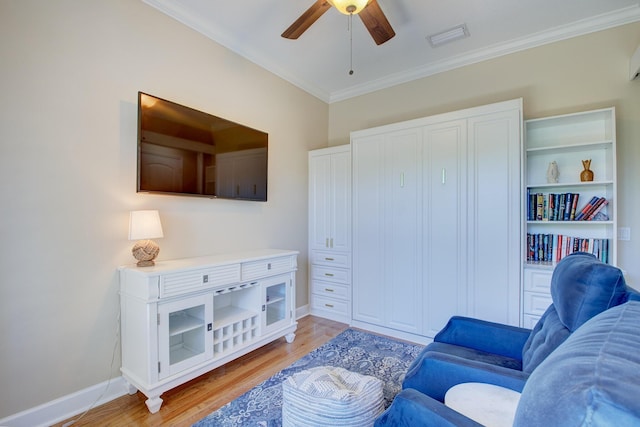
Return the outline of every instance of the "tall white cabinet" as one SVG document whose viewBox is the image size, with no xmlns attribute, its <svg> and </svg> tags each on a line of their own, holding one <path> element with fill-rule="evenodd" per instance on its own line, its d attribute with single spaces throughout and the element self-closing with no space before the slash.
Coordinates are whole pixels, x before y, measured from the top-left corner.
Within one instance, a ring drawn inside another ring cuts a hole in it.
<svg viewBox="0 0 640 427">
<path fill-rule="evenodd" d="M 411 339 L 434 336 L 452 315 L 466 315 L 514 325 L 520 324 L 520 305 L 522 101 L 519 99 L 355 132 L 351 136 L 353 166 L 353 325 L 403 335 Z"/>
<path fill-rule="evenodd" d="M 349 323 L 351 318 L 351 149 L 349 145 L 309 151 L 309 202 L 310 306 L 312 314 L 342 322 Z"/>
<path fill-rule="evenodd" d="M 558 261 L 568 254 L 577 250 L 593 253 L 603 261 L 613 265 L 617 264 L 617 215 L 616 144 L 615 110 L 614 107 L 529 120 L 525 122 L 526 159 L 525 190 L 525 246 L 523 260 L 524 269 L 523 322 L 524 327 L 532 327 L 551 303 L 550 283 L 553 270 Z M 595 199 L 603 200 L 599 214 L 580 217 L 580 213 Z M 587 181 L 581 181 L 584 160 L 589 160 L 594 179 Z M 554 174 L 549 170 L 552 162 L 556 165 Z"/>
</svg>

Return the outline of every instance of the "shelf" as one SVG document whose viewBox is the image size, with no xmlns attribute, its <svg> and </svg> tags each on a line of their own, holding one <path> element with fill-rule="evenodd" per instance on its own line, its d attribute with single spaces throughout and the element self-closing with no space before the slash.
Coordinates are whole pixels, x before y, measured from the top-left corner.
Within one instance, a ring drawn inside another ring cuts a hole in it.
<svg viewBox="0 0 640 427">
<path fill-rule="evenodd" d="M 285 297 L 276 297 L 278 298 L 274 298 L 267 301 L 267 305 L 270 305 L 275 304 L 280 302 L 285 301 Z"/>
<path fill-rule="evenodd" d="M 191 358 L 197 355 L 202 353 L 202 351 L 195 351 L 183 345 L 178 345 L 170 348 L 170 364 L 173 365 L 175 364 Z"/>
<path fill-rule="evenodd" d="M 613 147 L 613 141 L 607 140 L 608 141 L 586 142 L 588 143 L 570 144 L 540 147 L 526 148 L 527 156 L 533 156 L 538 154 L 559 153 L 571 153 L 589 150 L 598 150 L 609 149 Z"/>
<path fill-rule="evenodd" d="M 203 320 L 190 315 L 184 312 L 178 312 L 170 315 L 169 320 L 169 335 L 174 336 L 196 329 L 205 325 Z"/>
<path fill-rule="evenodd" d="M 528 220 L 525 222 L 529 225 L 559 225 L 557 226 L 572 225 L 570 226 L 577 225 L 575 226 L 591 224 L 595 226 L 596 225 L 613 225 L 614 222 L 610 220 L 605 221 L 591 220 L 585 221 L 579 220 L 575 221 L 557 221 L 551 220 L 547 221 L 535 220 Z"/>
<path fill-rule="evenodd" d="M 577 182 L 555 183 L 550 183 L 528 184 L 526 189 L 547 189 L 570 188 L 574 189 L 579 192 L 581 188 L 587 189 L 591 187 L 602 187 L 609 186 L 613 185 L 613 181 L 609 180 L 605 180 L 601 181 Z"/>
<path fill-rule="evenodd" d="M 214 311 L 214 323 L 213 330 L 219 329 L 225 326 L 245 320 L 258 315 L 258 313 L 248 310 L 233 306 L 228 306 Z"/>
<path fill-rule="evenodd" d="M 551 263 L 543 262 L 525 262 L 524 267 L 527 268 L 532 268 L 551 271 L 555 268 L 555 264 Z"/>
</svg>

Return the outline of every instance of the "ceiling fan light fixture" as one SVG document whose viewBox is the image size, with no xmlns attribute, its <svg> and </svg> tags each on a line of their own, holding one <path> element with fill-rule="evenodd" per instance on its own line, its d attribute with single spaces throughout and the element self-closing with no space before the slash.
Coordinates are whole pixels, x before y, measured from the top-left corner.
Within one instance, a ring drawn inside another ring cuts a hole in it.
<svg viewBox="0 0 640 427">
<path fill-rule="evenodd" d="M 334 6 L 337 10 L 346 15 L 357 14 L 366 7 L 370 0 L 327 0 L 330 4 Z"/>
</svg>

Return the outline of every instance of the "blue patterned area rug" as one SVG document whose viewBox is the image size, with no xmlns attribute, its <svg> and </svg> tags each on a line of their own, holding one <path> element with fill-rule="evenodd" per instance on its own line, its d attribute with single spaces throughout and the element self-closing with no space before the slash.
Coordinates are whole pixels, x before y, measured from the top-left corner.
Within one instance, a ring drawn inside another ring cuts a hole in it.
<svg viewBox="0 0 640 427">
<path fill-rule="evenodd" d="M 354 372 L 379 378 L 384 384 L 383 391 L 386 409 L 400 390 L 404 376 L 411 362 L 417 357 L 423 346 L 398 341 L 357 330 L 348 329 L 330 341 L 308 354 L 238 398 L 193 425 L 195 427 L 236 427 L 240 426 L 281 427 L 282 393 L 281 383 L 288 377 L 300 371 L 319 366 L 329 366 L 340 367 Z"/>
</svg>

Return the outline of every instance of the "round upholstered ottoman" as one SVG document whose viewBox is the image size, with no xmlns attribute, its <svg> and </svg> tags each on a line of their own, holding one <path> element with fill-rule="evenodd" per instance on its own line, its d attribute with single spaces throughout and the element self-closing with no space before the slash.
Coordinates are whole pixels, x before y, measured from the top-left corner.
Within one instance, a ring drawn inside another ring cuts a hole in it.
<svg viewBox="0 0 640 427">
<path fill-rule="evenodd" d="M 283 382 L 282 427 L 363 426 L 372 426 L 374 421 L 384 410 L 383 395 L 383 385 L 381 381 L 374 377 L 351 372 L 342 368 L 324 366 L 314 368 L 294 374 Z"/>
</svg>

